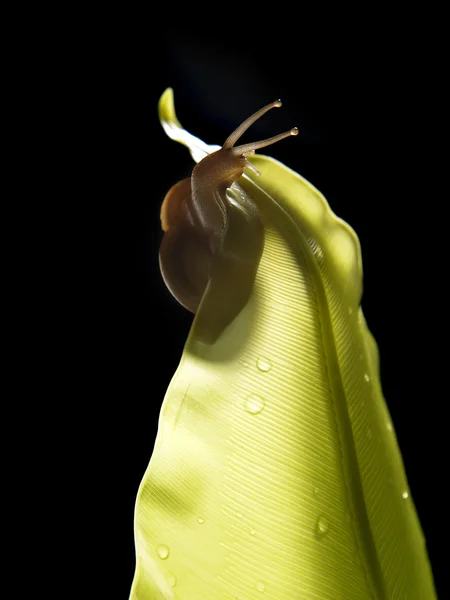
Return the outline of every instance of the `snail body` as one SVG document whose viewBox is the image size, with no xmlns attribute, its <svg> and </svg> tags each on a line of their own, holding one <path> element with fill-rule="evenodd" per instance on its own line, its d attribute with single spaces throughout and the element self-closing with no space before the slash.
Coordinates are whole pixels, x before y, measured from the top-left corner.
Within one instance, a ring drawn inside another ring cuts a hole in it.
<svg viewBox="0 0 450 600">
<path fill-rule="evenodd" d="M 221 149 L 206 156 L 193 168 L 192 176 L 175 184 L 165 196 L 161 209 L 161 222 L 164 233 L 160 248 L 159 258 L 161 274 L 167 287 L 178 302 L 195 314 L 212 275 L 213 263 L 218 262 L 220 253 L 222 265 L 217 268 L 226 270 L 230 279 L 240 283 L 236 297 L 229 299 L 226 321 L 244 306 L 253 282 L 264 244 L 264 232 L 256 206 L 248 198 L 244 206 L 235 207 L 228 198 L 226 192 L 242 175 L 247 167 L 260 174 L 247 159 L 246 155 L 292 135 L 298 135 L 297 127 L 262 141 L 235 146 L 236 142 L 251 125 L 270 109 L 282 106 L 278 100 L 265 106 L 245 120 L 227 139 Z M 236 247 L 231 242 L 226 249 L 224 243 L 225 236 L 233 229 L 244 235 Z"/>
</svg>

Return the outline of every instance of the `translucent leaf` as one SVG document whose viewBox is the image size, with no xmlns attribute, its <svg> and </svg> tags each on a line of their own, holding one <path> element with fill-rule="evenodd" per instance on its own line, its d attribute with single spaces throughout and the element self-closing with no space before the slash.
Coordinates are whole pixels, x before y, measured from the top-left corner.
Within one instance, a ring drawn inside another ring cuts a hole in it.
<svg viewBox="0 0 450 600">
<path fill-rule="evenodd" d="M 271 158 L 256 155 L 250 159 L 262 176 L 245 175 L 228 191 L 231 204 L 249 196 L 257 204 L 265 229 L 264 250 L 249 303 L 223 330 L 214 312 L 217 293 L 233 295 L 236 290 L 222 285 L 219 271 L 214 272 L 197 314 L 178 367 L 164 399 L 154 451 L 138 493 L 135 521 L 137 567 L 131 593 L 132 600 L 163 600 L 338 599 L 433 599 L 435 594 L 425 543 L 409 490 L 393 427 L 381 390 L 378 372 L 378 351 L 359 306 L 362 292 L 362 265 L 358 238 L 350 227 L 334 215 L 324 197 L 302 177 Z M 183 130 L 174 113 L 172 90 L 165 90 L 159 105 L 161 122 L 170 137 L 187 145 L 196 161 L 218 147 L 204 144 Z M 213 343 L 204 343 L 204 323 L 217 330 Z"/>
</svg>

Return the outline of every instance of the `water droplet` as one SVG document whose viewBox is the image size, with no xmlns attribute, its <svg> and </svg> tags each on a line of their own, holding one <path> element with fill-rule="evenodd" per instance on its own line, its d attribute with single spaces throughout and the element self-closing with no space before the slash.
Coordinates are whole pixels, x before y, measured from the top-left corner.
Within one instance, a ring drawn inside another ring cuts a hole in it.
<svg viewBox="0 0 450 600">
<path fill-rule="evenodd" d="M 386 426 L 388 430 L 388 431 L 392 432 L 393 431 L 393 427 L 391 422 L 388 422 Z"/>
<path fill-rule="evenodd" d="M 236 516 L 239 518 L 243 518 L 243 517 L 242 513 L 238 512 L 237 511 Z"/>
<path fill-rule="evenodd" d="M 402 494 L 403 499 L 407 499 L 409 497 L 409 493 L 406 491 L 405 490 Z"/>
<path fill-rule="evenodd" d="M 244 367 L 248 367 L 249 362 L 248 364 L 248 362 L 244 360 L 241 360 L 239 361 L 242 366 Z"/>
<path fill-rule="evenodd" d="M 365 381 L 368 382 L 370 381 L 370 376 L 366 373 L 364 376 Z"/>
<path fill-rule="evenodd" d="M 327 534 L 329 529 L 329 525 L 328 521 L 325 517 L 321 516 L 320 516 L 317 521 L 317 531 L 320 536 L 323 536 Z"/>
<path fill-rule="evenodd" d="M 319 495 L 319 488 L 317 487 L 314 488 L 314 493 L 316 496 Z"/>
<path fill-rule="evenodd" d="M 257 366 L 258 369 L 263 372 L 267 372 L 271 369 L 272 365 L 270 360 L 264 357 L 259 357 L 256 362 Z"/>
<path fill-rule="evenodd" d="M 265 584 L 262 582 L 258 582 L 257 581 L 256 588 L 259 592 L 264 592 L 265 590 Z"/>
<path fill-rule="evenodd" d="M 250 530 L 250 535 L 255 535 L 256 533 L 257 532 L 253 529 Z"/>
<path fill-rule="evenodd" d="M 159 545 L 157 548 L 157 552 L 159 557 L 163 560 L 167 559 L 169 555 L 170 552 L 168 547 L 165 545 Z"/>
<path fill-rule="evenodd" d="M 200 517 L 199 516 L 197 520 L 199 524 L 203 524 L 204 523 L 204 519 Z"/>
<path fill-rule="evenodd" d="M 353 308 L 351 307 L 349 307 L 348 310 L 349 315 L 352 315 L 353 313 Z"/>
<path fill-rule="evenodd" d="M 246 399 L 245 406 L 246 410 L 252 414 L 258 414 L 263 410 L 264 406 L 264 401 L 261 397 L 254 394 L 252 394 Z"/>
<path fill-rule="evenodd" d="M 175 587 L 177 582 L 176 578 L 173 574 L 169 576 L 169 584 L 171 587 Z"/>
</svg>

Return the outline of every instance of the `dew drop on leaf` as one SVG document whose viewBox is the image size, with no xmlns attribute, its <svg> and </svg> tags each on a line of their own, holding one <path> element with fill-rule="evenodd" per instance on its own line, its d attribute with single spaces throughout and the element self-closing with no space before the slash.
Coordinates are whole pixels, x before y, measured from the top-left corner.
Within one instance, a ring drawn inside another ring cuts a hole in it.
<svg viewBox="0 0 450 600">
<path fill-rule="evenodd" d="M 272 365 L 270 360 L 264 357 L 259 357 L 256 362 L 257 366 L 258 369 L 263 372 L 267 372 L 271 369 Z"/>
<path fill-rule="evenodd" d="M 320 516 L 317 521 L 317 531 L 320 536 L 324 536 L 328 533 L 329 529 L 329 525 L 328 521 L 325 517 L 321 516 Z"/>
<path fill-rule="evenodd" d="M 264 406 L 264 401 L 261 397 L 254 394 L 251 394 L 246 400 L 245 404 L 245 408 L 249 413 L 254 414 L 258 414 L 263 410 Z"/>
<path fill-rule="evenodd" d="M 157 548 L 157 552 L 159 557 L 163 560 L 167 559 L 169 555 L 170 552 L 168 547 L 165 545 L 159 545 Z"/>
</svg>

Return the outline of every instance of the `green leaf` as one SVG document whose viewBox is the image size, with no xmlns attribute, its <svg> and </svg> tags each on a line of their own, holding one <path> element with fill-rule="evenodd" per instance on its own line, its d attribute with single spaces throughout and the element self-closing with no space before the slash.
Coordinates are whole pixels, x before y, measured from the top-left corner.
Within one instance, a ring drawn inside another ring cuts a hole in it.
<svg viewBox="0 0 450 600">
<path fill-rule="evenodd" d="M 229 191 L 230 202 L 238 202 L 247 195 L 257 204 L 265 230 L 264 250 L 250 299 L 245 307 L 224 330 L 214 314 L 217 293 L 233 295 L 235 290 L 221 286 L 220 270 L 214 271 L 188 338 L 181 361 L 164 399 L 153 454 L 138 493 L 135 521 L 137 567 L 131 593 L 132 600 L 355 599 L 431 599 L 436 597 L 424 539 L 408 487 L 396 438 L 380 386 L 377 347 L 361 312 L 362 268 L 359 241 L 353 230 L 333 213 L 324 197 L 305 179 L 273 159 L 256 155 L 250 159 L 262 175 L 246 174 Z M 164 92 L 159 107 L 161 122 L 170 137 L 187 145 L 197 161 L 218 146 L 208 146 L 184 131 L 175 116 L 172 90 Z M 213 342 L 204 343 L 204 322 L 217 329 Z"/>
</svg>

